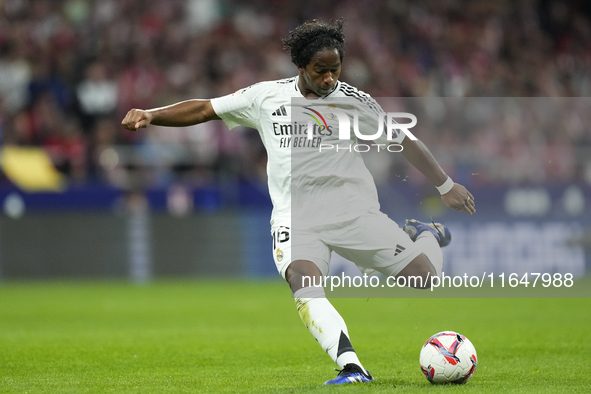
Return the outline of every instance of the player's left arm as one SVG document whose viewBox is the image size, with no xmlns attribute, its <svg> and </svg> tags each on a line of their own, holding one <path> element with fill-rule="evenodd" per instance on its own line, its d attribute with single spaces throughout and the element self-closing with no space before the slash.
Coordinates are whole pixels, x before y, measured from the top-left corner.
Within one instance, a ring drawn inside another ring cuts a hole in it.
<svg viewBox="0 0 591 394">
<path fill-rule="evenodd" d="M 447 182 L 452 182 L 443 170 L 430 151 L 420 140 L 412 140 L 407 137 L 400 143 L 403 148 L 402 152 L 408 161 L 431 181 L 435 186 L 439 187 L 443 186 Z M 463 186 L 454 182 L 452 188 L 441 196 L 443 203 L 450 208 L 456 211 L 463 211 L 471 215 L 476 212 L 474 198 L 470 192 Z"/>
</svg>

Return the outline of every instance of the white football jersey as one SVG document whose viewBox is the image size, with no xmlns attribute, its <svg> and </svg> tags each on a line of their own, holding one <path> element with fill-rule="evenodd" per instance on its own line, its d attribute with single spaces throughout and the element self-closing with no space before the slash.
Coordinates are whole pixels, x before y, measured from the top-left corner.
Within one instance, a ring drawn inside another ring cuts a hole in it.
<svg viewBox="0 0 591 394">
<path fill-rule="evenodd" d="M 298 87 L 298 77 L 274 81 L 262 82 L 240 90 L 233 94 L 210 100 L 214 110 L 230 129 L 240 125 L 258 130 L 268 155 L 267 169 L 269 190 L 274 208 L 271 221 L 272 225 L 293 226 L 311 226 L 329 224 L 351 220 L 372 209 L 380 210 L 377 193 L 373 179 L 364 164 L 360 152 L 380 145 L 384 150 L 387 144 L 403 142 L 404 134 L 395 130 L 391 140 L 387 140 L 385 131 L 371 142 L 363 140 L 363 146 L 359 146 L 353 132 L 355 111 L 358 116 L 358 130 L 364 135 L 376 135 L 383 110 L 370 96 L 345 83 L 338 81 L 333 91 L 325 97 L 313 100 L 304 99 Z M 337 111 L 350 115 L 350 126 L 346 133 L 349 138 L 342 139 Z M 308 126 L 312 126 L 312 134 L 308 135 Z"/>
</svg>

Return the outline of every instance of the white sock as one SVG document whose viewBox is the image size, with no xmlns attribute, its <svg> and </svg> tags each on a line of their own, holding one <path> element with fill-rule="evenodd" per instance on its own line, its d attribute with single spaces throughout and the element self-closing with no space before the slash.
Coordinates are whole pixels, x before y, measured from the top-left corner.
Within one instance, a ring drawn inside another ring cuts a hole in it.
<svg viewBox="0 0 591 394">
<path fill-rule="evenodd" d="M 333 306 L 325 297 L 324 289 L 320 287 L 305 287 L 295 292 L 294 296 L 298 312 L 303 322 L 314 337 L 325 351 L 341 369 L 348 363 L 353 363 L 358 365 L 365 371 L 356 354 L 350 342 L 347 327 L 343 319 Z"/>
<path fill-rule="evenodd" d="M 429 231 L 425 231 L 419 235 L 415 241 L 419 248 L 427 257 L 431 263 L 434 267 L 438 276 L 440 276 L 442 272 L 443 260 L 443 254 L 438 242 L 434 235 Z"/>
</svg>

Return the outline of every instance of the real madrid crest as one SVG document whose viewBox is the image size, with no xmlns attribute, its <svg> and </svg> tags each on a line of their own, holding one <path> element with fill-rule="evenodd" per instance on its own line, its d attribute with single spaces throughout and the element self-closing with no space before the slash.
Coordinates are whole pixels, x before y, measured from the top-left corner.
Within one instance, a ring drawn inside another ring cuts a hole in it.
<svg viewBox="0 0 591 394">
<path fill-rule="evenodd" d="M 283 260 L 284 254 L 283 256 L 283 252 L 282 250 L 278 248 L 276 252 L 276 258 L 278 262 L 281 262 Z"/>
<path fill-rule="evenodd" d="M 324 113 L 325 117 L 326 117 L 333 120 L 337 118 L 336 117 L 334 113 Z M 327 107 L 327 109 L 335 109 L 338 107 L 334 104 L 328 104 Z"/>
</svg>

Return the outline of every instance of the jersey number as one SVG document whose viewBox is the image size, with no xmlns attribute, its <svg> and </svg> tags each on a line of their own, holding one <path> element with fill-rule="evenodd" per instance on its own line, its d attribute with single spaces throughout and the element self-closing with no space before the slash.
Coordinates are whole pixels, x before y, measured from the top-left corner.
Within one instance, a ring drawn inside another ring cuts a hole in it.
<svg viewBox="0 0 591 394">
<path fill-rule="evenodd" d="M 274 232 L 273 233 L 273 249 L 275 250 L 277 247 L 277 243 L 282 243 L 287 242 L 290 238 L 290 231 L 289 233 L 290 228 L 288 227 L 281 226 Z"/>
</svg>

